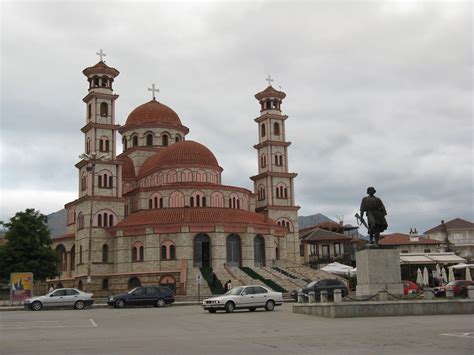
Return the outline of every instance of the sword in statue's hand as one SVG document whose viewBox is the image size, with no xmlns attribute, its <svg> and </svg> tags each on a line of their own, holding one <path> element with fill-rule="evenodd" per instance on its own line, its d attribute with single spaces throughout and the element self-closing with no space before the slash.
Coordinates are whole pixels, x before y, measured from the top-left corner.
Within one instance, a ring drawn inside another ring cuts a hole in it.
<svg viewBox="0 0 474 355">
<path fill-rule="evenodd" d="M 367 224 L 363 218 L 364 217 L 361 217 L 357 212 L 355 215 L 357 222 L 360 227 L 361 224 L 364 225 L 368 230 L 369 228 Z"/>
</svg>

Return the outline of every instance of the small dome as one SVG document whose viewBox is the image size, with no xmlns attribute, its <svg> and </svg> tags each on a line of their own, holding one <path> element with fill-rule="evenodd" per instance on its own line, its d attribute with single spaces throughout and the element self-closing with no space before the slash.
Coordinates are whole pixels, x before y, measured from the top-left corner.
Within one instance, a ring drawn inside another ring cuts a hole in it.
<svg viewBox="0 0 474 355">
<path fill-rule="evenodd" d="M 139 106 L 132 111 L 128 117 L 125 125 L 143 124 L 152 123 L 159 124 L 163 124 L 167 126 L 177 126 L 182 127 L 180 119 L 176 113 L 172 109 L 165 105 L 160 103 L 156 100 L 152 100 L 148 102 Z"/>
<path fill-rule="evenodd" d="M 123 162 L 122 169 L 122 176 L 124 179 L 131 178 L 135 178 L 135 170 L 133 162 L 128 156 L 127 156 L 122 155 L 117 157 L 117 160 L 119 160 Z"/>
<path fill-rule="evenodd" d="M 195 166 L 197 165 L 217 168 L 221 169 L 215 156 L 208 148 L 201 144 L 193 141 L 182 141 L 173 144 L 147 159 L 142 166 L 140 171 L 140 175 L 145 175 L 158 167 L 173 166 Z"/>
<path fill-rule="evenodd" d="M 83 74 L 86 76 L 99 75 L 105 74 L 110 76 L 115 77 L 119 75 L 119 71 L 116 69 L 112 67 L 107 66 L 103 61 L 98 62 L 98 63 L 91 67 L 89 67 L 83 70 Z"/>
<path fill-rule="evenodd" d="M 255 97 L 257 100 L 261 100 L 265 98 L 280 98 L 282 101 L 286 96 L 286 94 L 284 92 L 276 90 L 272 86 L 268 86 L 265 90 L 256 94 Z"/>
</svg>

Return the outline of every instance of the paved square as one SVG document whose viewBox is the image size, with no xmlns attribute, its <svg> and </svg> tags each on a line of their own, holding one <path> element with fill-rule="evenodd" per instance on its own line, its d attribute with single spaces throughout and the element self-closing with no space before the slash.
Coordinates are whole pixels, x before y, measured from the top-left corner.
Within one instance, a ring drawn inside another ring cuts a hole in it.
<svg viewBox="0 0 474 355">
<path fill-rule="evenodd" d="M 272 312 L 258 311 L 254 312 L 240 311 L 230 314 L 223 313 L 209 314 L 197 306 L 173 306 L 162 309 L 155 308 L 103 309 L 87 309 L 83 311 L 67 310 L 0 312 L 0 354 L 6 354 L 180 354 L 401 354 L 472 354 L 474 347 L 474 323 L 471 315 L 373 318 L 331 319 L 294 314 L 291 310 L 292 304 L 286 304 Z"/>
</svg>

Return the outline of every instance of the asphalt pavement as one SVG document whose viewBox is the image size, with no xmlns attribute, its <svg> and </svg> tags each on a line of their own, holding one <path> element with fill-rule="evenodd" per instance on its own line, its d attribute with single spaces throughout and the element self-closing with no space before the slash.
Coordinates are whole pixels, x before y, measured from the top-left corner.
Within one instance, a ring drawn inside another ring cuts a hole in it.
<svg viewBox="0 0 474 355">
<path fill-rule="evenodd" d="M 353 354 L 474 354 L 474 323 L 472 315 L 427 316 L 333 319 L 296 314 L 292 313 L 292 304 L 285 304 L 272 312 L 258 311 L 254 312 L 238 311 L 232 314 L 221 313 L 211 314 L 202 310 L 200 306 L 171 306 L 164 308 L 147 307 L 143 308 L 113 309 L 96 308 L 83 310 L 56 310 L 0 312 L 0 354 L 135 354 Z"/>
</svg>

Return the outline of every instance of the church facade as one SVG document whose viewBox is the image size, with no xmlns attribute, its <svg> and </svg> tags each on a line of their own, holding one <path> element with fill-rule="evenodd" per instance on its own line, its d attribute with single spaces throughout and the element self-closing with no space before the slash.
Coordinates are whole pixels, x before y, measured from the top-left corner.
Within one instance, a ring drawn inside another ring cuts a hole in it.
<svg viewBox="0 0 474 355">
<path fill-rule="evenodd" d="M 259 268 L 271 264 L 273 260 L 284 259 L 300 264 L 298 229 L 298 207 L 295 202 L 294 187 L 295 174 L 288 171 L 288 148 L 290 144 L 286 139 L 285 124 L 288 116 L 282 114 L 281 106 L 286 94 L 270 86 L 255 95 L 260 107 L 260 115 L 256 118 L 258 141 L 254 147 L 257 151 L 258 173 L 250 178 L 254 184 L 253 191 L 240 187 L 222 184 L 222 168 L 214 154 L 203 144 L 187 139 L 189 131 L 174 110 L 156 100 L 154 86 L 152 100 L 136 107 L 129 115 L 123 127 L 115 123 L 115 103 L 118 98 L 113 89 L 113 84 L 120 72 L 101 61 L 83 71 L 88 83 L 88 92 L 83 99 L 86 110 L 84 125 L 81 129 L 84 139 L 84 151 L 79 162 L 75 166 L 78 172 L 78 198 L 67 204 L 67 233 L 53 240 L 60 259 L 60 277 L 49 281 L 56 286 L 71 286 L 105 295 L 111 291 L 122 291 L 141 284 L 163 284 L 175 289 L 178 294 L 187 294 L 186 281 L 201 268 L 216 269 L 246 266 Z M 122 153 L 116 152 L 117 138 L 122 145 Z"/>
</svg>

